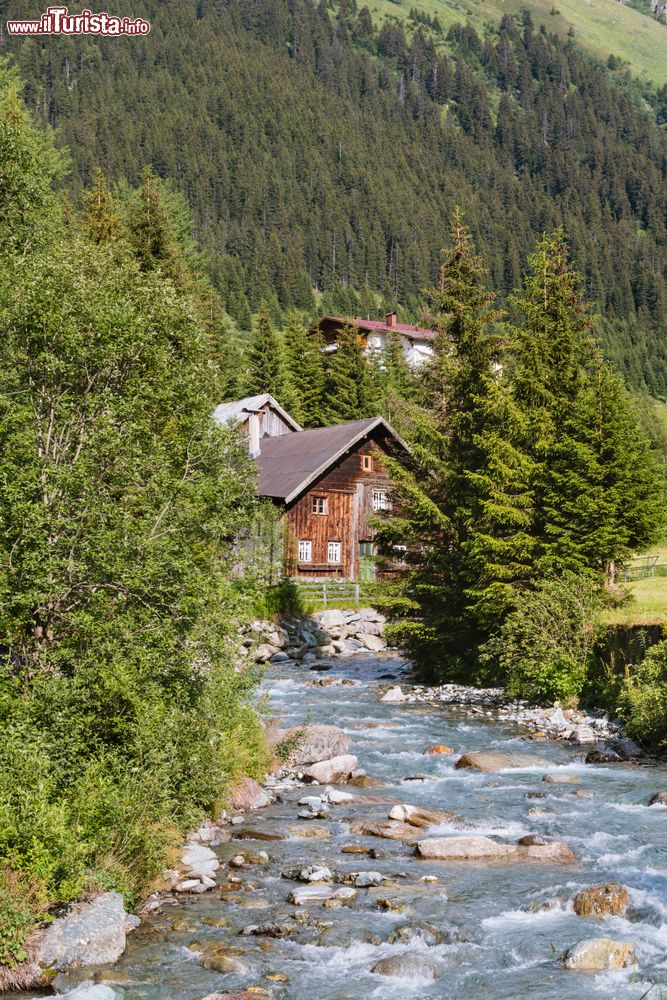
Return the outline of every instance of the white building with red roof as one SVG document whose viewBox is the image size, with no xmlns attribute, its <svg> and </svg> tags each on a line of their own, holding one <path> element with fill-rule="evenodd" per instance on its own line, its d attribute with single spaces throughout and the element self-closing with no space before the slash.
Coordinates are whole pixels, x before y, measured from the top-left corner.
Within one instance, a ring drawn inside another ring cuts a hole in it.
<svg viewBox="0 0 667 1000">
<path fill-rule="evenodd" d="M 359 316 L 351 318 L 326 316 L 319 321 L 316 327 L 321 333 L 328 347 L 334 350 L 339 340 L 341 330 L 346 327 L 354 327 L 365 341 L 366 351 L 370 354 L 378 354 L 385 350 L 391 334 L 399 335 L 408 365 L 416 368 L 433 354 L 433 343 L 437 336 L 437 331 L 409 324 L 399 323 L 395 312 L 386 313 L 384 320 L 365 319 Z"/>
</svg>

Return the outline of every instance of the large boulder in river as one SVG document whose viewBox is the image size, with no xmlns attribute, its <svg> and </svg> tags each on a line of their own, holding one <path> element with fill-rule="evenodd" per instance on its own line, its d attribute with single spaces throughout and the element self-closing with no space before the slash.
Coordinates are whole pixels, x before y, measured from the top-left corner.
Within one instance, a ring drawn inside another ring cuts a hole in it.
<svg viewBox="0 0 667 1000">
<path fill-rule="evenodd" d="M 620 883 L 605 883 L 592 886 L 582 890 L 574 898 L 573 906 L 575 913 L 581 916 L 589 916 L 600 917 L 608 915 L 623 915 L 627 909 L 629 900 L 627 888 Z"/>
<path fill-rule="evenodd" d="M 656 805 L 667 806 L 667 791 L 663 791 L 655 794 L 650 798 L 648 805 L 651 806 Z"/>
<path fill-rule="evenodd" d="M 542 843 L 518 844 L 517 859 L 551 863 L 572 863 L 577 860 L 576 856 L 569 846 L 559 841 L 546 841 Z"/>
<path fill-rule="evenodd" d="M 279 732 L 278 740 L 284 747 L 293 742 L 293 746 L 286 761 L 291 766 L 299 766 L 313 764 L 347 754 L 350 746 L 349 736 L 340 728 L 332 725 L 315 724 L 299 727 L 293 727 Z"/>
<path fill-rule="evenodd" d="M 375 964 L 371 971 L 384 976 L 427 981 L 436 979 L 439 973 L 438 966 L 427 957 L 408 953 L 404 953 L 382 959 Z"/>
<path fill-rule="evenodd" d="M 420 835 L 420 831 L 408 823 L 392 820 L 375 821 L 361 820 L 350 823 L 350 834 L 355 835 L 375 836 L 384 839 L 396 840 L 410 842 L 415 842 Z"/>
<path fill-rule="evenodd" d="M 608 970 L 617 971 L 626 968 L 635 962 L 635 955 L 632 943 L 603 938 L 584 939 L 567 952 L 564 960 L 565 968 L 580 971 L 603 971 Z"/>
<path fill-rule="evenodd" d="M 305 776 L 322 784 L 332 784 L 347 780 L 356 768 L 358 761 L 355 755 L 344 754 L 313 764 L 304 771 Z"/>
<path fill-rule="evenodd" d="M 532 767 L 549 767 L 549 762 L 539 758 L 527 755 L 492 751 L 485 751 L 481 752 L 472 752 L 464 753 L 454 765 L 455 769 L 469 769 L 484 772 L 493 772 L 506 769 L 520 769 Z"/>
<path fill-rule="evenodd" d="M 447 821 L 453 818 L 454 814 L 436 810 L 430 810 L 424 809 L 408 804 L 400 804 L 392 807 L 389 813 L 389 819 L 407 823 L 413 826 L 421 828 L 427 828 Z"/>
<path fill-rule="evenodd" d="M 64 971 L 116 962 L 124 952 L 126 943 L 126 927 L 129 917 L 125 910 L 122 896 L 115 892 L 107 892 L 86 903 L 76 904 L 68 914 L 51 922 L 41 937 L 37 947 L 36 960 L 43 969 Z"/>
<path fill-rule="evenodd" d="M 253 779 L 246 777 L 236 779 L 232 787 L 230 807 L 235 812 L 244 812 L 259 809 L 271 804 L 272 798 L 269 792 Z"/>
<path fill-rule="evenodd" d="M 464 835 L 451 837 L 431 838 L 417 842 L 417 853 L 421 858 L 450 861 L 469 860 L 492 860 L 498 858 L 504 858 L 519 851 L 516 845 L 497 841 L 489 837 L 477 835 Z"/>
</svg>

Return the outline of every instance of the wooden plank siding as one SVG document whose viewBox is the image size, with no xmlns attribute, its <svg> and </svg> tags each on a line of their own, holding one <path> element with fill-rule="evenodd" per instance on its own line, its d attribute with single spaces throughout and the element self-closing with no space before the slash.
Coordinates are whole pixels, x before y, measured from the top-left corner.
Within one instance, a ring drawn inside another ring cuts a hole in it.
<svg viewBox="0 0 667 1000">
<path fill-rule="evenodd" d="M 359 543 L 373 540 L 374 534 L 369 522 L 373 513 L 373 490 L 390 491 L 392 483 L 382 465 L 383 448 L 380 442 L 368 440 L 360 444 L 291 505 L 286 511 L 288 546 L 287 562 L 294 576 L 357 579 L 359 572 Z M 312 543 L 312 562 L 298 562 L 298 544 L 301 539 Z M 328 562 L 328 542 L 341 542 L 341 561 L 337 564 Z M 313 511 L 313 498 L 325 498 L 328 513 L 322 514 Z M 371 457 L 372 469 L 364 469 L 363 456 Z"/>
</svg>

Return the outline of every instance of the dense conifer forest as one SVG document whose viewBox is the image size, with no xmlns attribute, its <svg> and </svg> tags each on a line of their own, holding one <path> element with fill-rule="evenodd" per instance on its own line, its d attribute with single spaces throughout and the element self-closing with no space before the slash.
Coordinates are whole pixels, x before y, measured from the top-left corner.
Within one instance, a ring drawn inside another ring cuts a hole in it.
<svg viewBox="0 0 667 1000">
<path fill-rule="evenodd" d="M 559 38 L 532 24 L 530 17 L 504 19 L 499 26 L 459 24 L 446 31 L 436 19 L 413 17 L 407 29 L 398 20 L 375 24 L 367 9 L 347 0 L 339 6 L 305 0 L 184 0 L 162 3 L 145 0 L 141 12 L 152 21 L 151 40 L 71 38 L 3 40 L 0 51 L 13 57 L 23 76 L 28 107 L 60 130 L 60 142 L 71 150 L 69 184 L 76 198 L 90 184 L 97 165 L 117 184 L 138 184 L 147 165 L 186 197 L 195 218 L 195 233 L 226 312 L 240 330 L 247 330 L 263 302 L 274 322 L 294 307 L 310 316 L 321 310 L 374 313 L 395 304 L 404 318 L 418 316 L 422 290 L 434 281 L 447 219 L 459 204 L 489 270 L 489 283 L 503 297 L 520 284 L 522 264 L 541 232 L 564 226 L 589 299 L 597 312 L 596 332 L 628 380 L 657 394 L 667 393 L 667 355 L 661 333 L 667 319 L 665 276 L 667 268 L 667 142 L 661 127 L 667 111 L 665 94 L 634 83 L 616 58 L 603 65 L 579 48 L 576 37 Z M 32 13 L 22 0 L 9 6 L 18 16 Z"/>
</svg>

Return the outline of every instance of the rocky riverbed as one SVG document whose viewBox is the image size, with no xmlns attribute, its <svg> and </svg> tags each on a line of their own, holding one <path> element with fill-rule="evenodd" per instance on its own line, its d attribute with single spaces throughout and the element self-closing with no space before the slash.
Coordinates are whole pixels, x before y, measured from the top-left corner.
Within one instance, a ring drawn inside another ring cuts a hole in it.
<svg viewBox="0 0 667 1000">
<path fill-rule="evenodd" d="M 411 686 L 406 665 L 395 654 L 368 651 L 349 656 L 272 662 L 264 690 L 282 725 L 276 736 L 281 765 L 264 789 L 247 782 L 239 791 L 227 823 L 202 827 L 186 846 L 166 892 L 151 899 L 118 964 L 59 973 L 54 986 L 73 1000 L 209 1000 L 231 996 L 285 1000 L 328 1000 L 473 997 L 486 998 L 658 998 L 667 973 L 667 808 L 656 794 L 667 790 L 667 766 L 635 758 L 614 725 L 600 716 L 582 718 L 557 708 L 548 710 L 552 728 L 529 707 L 507 701 L 503 693 Z M 620 752 L 608 764 L 585 760 L 592 750 L 609 749 L 615 739 Z"/>
</svg>

